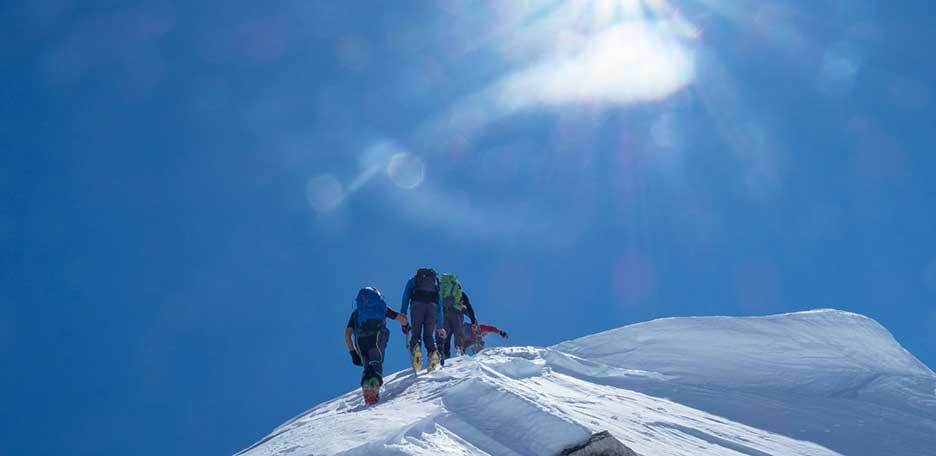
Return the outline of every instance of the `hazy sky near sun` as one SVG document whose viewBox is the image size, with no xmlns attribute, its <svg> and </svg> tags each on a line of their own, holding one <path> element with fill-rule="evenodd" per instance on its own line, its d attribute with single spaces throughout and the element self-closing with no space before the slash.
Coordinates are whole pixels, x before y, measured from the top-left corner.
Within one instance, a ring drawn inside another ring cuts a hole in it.
<svg viewBox="0 0 936 456">
<path fill-rule="evenodd" d="M 1 379 L 0 454 L 232 454 L 307 408 L 356 387 L 359 375 L 341 339 L 357 288 L 376 285 L 397 309 L 405 282 L 420 265 L 458 273 L 482 321 L 506 328 L 514 344 L 544 345 L 652 318 L 691 315 L 756 315 L 829 307 L 863 313 L 884 324 L 902 344 L 932 368 L 936 363 L 936 183 L 934 66 L 929 2 L 842 0 L 665 0 L 397 1 L 380 6 L 360 1 L 215 2 L 39 0 L 0 5 L 0 190 L 0 341 Z M 407 359 L 394 322 L 386 370 L 403 369 Z"/>
</svg>

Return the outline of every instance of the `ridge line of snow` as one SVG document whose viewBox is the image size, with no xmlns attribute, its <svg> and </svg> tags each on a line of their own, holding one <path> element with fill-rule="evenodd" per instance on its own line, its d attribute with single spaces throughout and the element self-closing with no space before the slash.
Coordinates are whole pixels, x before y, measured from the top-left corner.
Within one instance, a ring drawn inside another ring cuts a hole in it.
<svg viewBox="0 0 936 456">
<path fill-rule="evenodd" d="M 474 357 L 452 358 L 443 369 L 414 378 L 405 370 L 388 376 L 380 405 L 365 407 L 357 390 L 316 406 L 284 423 L 263 439 L 240 452 L 239 456 L 345 455 L 422 456 L 445 454 L 468 456 L 524 456 L 555 453 L 584 439 L 592 432 L 606 430 L 639 454 L 666 454 L 670 456 L 725 456 L 731 454 L 802 456 L 890 454 L 929 456 L 936 445 L 936 376 L 895 340 L 885 327 L 867 317 L 830 308 L 759 317 L 671 317 L 619 328 L 546 347 L 489 347 Z"/>
</svg>

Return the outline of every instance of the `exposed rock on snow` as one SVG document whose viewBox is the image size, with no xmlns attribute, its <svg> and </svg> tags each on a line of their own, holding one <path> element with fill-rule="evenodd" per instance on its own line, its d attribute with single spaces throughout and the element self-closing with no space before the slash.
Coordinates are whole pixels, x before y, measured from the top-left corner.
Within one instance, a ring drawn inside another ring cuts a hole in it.
<svg viewBox="0 0 936 456">
<path fill-rule="evenodd" d="M 559 456 L 639 456 L 615 438 L 607 431 L 603 431 L 592 435 L 585 443 L 566 449 Z"/>
</svg>

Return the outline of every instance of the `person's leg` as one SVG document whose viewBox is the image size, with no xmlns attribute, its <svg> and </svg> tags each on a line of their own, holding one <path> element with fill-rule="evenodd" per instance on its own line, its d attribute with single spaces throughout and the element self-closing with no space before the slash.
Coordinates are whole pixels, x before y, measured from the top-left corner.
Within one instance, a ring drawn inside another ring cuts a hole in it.
<svg viewBox="0 0 936 456">
<path fill-rule="evenodd" d="M 437 324 L 437 309 L 435 303 L 422 303 L 424 306 L 424 313 L 422 322 L 423 336 L 423 341 L 427 350 L 427 353 L 431 353 L 438 350 L 437 349 L 434 336 Z"/>
<path fill-rule="evenodd" d="M 355 341 L 356 349 L 362 360 L 363 368 L 361 383 L 363 385 L 365 381 L 375 376 L 374 365 L 372 362 L 376 356 L 379 360 L 378 340 L 377 335 L 371 335 L 367 336 L 356 336 Z"/>
<path fill-rule="evenodd" d="M 444 354 L 446 353 L 447 341 L 445 337 L 439 337 L 437 333 L 435 339 L 435 340 L 437 348 L 442 356 L 443 360 L 445 358 Z"/>
<path fill-rule="evenodd" d="M 459 354 L 463 353 L 466 344 L 463 321 L 464 321 L 464 313 L 458 312 L 453 312 L 451 316 L 451 324 L 454 334 L 456 353 Z"/>
<path fill-rule="evenodd" d="M 383 385 L 383 371 L 382 366 L 389 336 L 389 332 L 386 328 L 381 330 L 381 331 L 376 338 L 376 345 L 369 353 L 367 361 L 366 361 L 371 368 L 371 374 L 379 379 L 379 383 Z"/>
<path fill-rule="evenodd" d="M 446 313 L 443 321 L 445 332 L 446 333 L 444 339 L 441 339 L 441 346 L 437 347 L 440 351 L 444 359 L 451 358 L 451 343 L 454 331 L 451 329 L 451 325 L 452 321 L 449 317 L 449 313 Z"/>
<path fill-rule="evenodd" d="M 410 322 L 411 328 L 411 337 L 409 346 L 410 351 L 414 351 L 414 347 L 418 347 L 422 334 L 425 329 L 423 323 L 425 319 L 425 310 L 427 306 L 423 303 L 413 301 L 411 309 L 411 318 Z"/>
</svg>

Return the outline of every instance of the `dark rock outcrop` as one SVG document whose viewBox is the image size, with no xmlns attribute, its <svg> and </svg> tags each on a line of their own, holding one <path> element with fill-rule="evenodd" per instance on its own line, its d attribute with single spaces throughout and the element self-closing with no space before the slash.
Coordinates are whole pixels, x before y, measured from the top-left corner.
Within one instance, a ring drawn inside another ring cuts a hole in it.
<svg viewBox="0 0 936 456">
<path fill-rule="evenodd" d="M 594 434 L 586 441 L 578 445 L 566 449 L 561 452 L 559 456 L 640 456 L 618 440 L 607 431 L 602 431 Z"/>
</svg>

